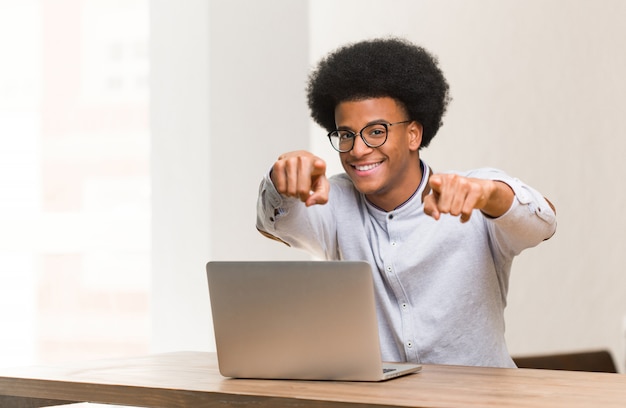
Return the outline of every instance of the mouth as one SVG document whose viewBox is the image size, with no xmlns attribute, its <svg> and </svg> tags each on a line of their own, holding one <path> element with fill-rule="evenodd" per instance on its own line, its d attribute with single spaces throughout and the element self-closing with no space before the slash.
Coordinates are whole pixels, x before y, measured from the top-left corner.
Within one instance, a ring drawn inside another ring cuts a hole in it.
<svg viewBox="0 0 626 408">
<path fill-rule="evenodd" d="M 362 172 L 366 172 L 374 169 L 378 167 L 382 164 L 382 160 L 381 162 L 371 163 L 359 165 L 353 164 L 350 165 L 357 171 Z"/>
</svg>

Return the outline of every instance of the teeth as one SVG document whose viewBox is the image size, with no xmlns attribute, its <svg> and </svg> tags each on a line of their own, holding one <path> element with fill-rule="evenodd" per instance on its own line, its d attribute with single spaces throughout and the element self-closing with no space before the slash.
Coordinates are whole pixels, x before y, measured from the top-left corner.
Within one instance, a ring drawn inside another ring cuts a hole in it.
<svg viewBox="0 0 626 408">
<path fill-rule="evenodd" d="M 366 165 L 362 166 L 355 166 L 355 168 L 359 171 L 367 171 L 379 166 L 380 163 L 375 163 L 373 164 Z"/>
</svg>

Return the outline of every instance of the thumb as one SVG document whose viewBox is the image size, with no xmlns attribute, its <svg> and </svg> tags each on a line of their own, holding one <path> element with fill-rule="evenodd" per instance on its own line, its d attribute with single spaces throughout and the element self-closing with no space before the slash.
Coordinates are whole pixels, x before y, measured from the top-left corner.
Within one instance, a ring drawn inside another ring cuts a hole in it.
<svg viewBox="0 0 626 408">
<path fill-rule="evenodd" d="M 326 163 L 320 159 L 315 161 L 313 165 L 311 189 L 312 190 L 310 195 L 307 199 L 305 203 L 308 206 L 319 204 L 324 204 L 328 202 L 328 198 L 330 187 L 329 183 L 325 174 L 326 168 Z"/>
<path fill-rule="evenodd" d="M 319 158 L 317 158 L 313 163 L 313 168 L 312 173 L 311 171 L 312 176 L 316 176 L 325 175 L 326 169 L 326 165 L 325 161 Z"/>
<path fill-rule="evenodd" d="M 325 175 L 321 175 L 316 181 L 313 186 L 313 190 L 312 190 L 310 195 L 305 202 L 305 206 L 309 206 L 317 204 L 326 204 L 328 201 L 329 193 L 330 189 L 330 185 Z"/>
<path fill-rule="evenodd" d="M 440 175 L 434 174 L 429 177 L 428 183 L 431 188 L 433 192 L 439 193 L 441 191 L 441 187 L 443 182 L 442 178 Z"/>
</svg>

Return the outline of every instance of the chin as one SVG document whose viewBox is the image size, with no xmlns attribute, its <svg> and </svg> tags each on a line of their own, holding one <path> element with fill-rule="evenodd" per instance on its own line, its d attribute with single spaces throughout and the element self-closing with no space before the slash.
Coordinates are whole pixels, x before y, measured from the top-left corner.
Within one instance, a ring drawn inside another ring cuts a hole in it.
<svg viewBox="0 0 626 408">
<path fill-rule="evenodd" d="M 372 187 L 374 186 L 363 184 L 365 183 L 355 183 L 353 180 L 353 183 L 356 189 L 361 193 L 369 196 L 372 195 L 376 195 L 378 192 L 378 188 Z"/>
</svg>

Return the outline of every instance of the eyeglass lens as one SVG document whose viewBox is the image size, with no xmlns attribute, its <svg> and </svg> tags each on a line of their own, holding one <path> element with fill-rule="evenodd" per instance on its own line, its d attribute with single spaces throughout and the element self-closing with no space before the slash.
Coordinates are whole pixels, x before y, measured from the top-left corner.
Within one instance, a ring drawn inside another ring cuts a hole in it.
<svg viewBox="0 0 626 408">
<path fill-rule="evenodd" d="M 370 147 L 379 147 L 386 141 L 387 133 L 387 128 L 385 124 L 373 124 L 365 127 L 357 134 L 348 130 L 339 130 L 331 132 L 329 135 L 330 140 L 333 147 L 341 152 L 345 152 L 351 150 L 354 144 L 356 136 L 360 135 L 365 143 Z"/>
</svg>

